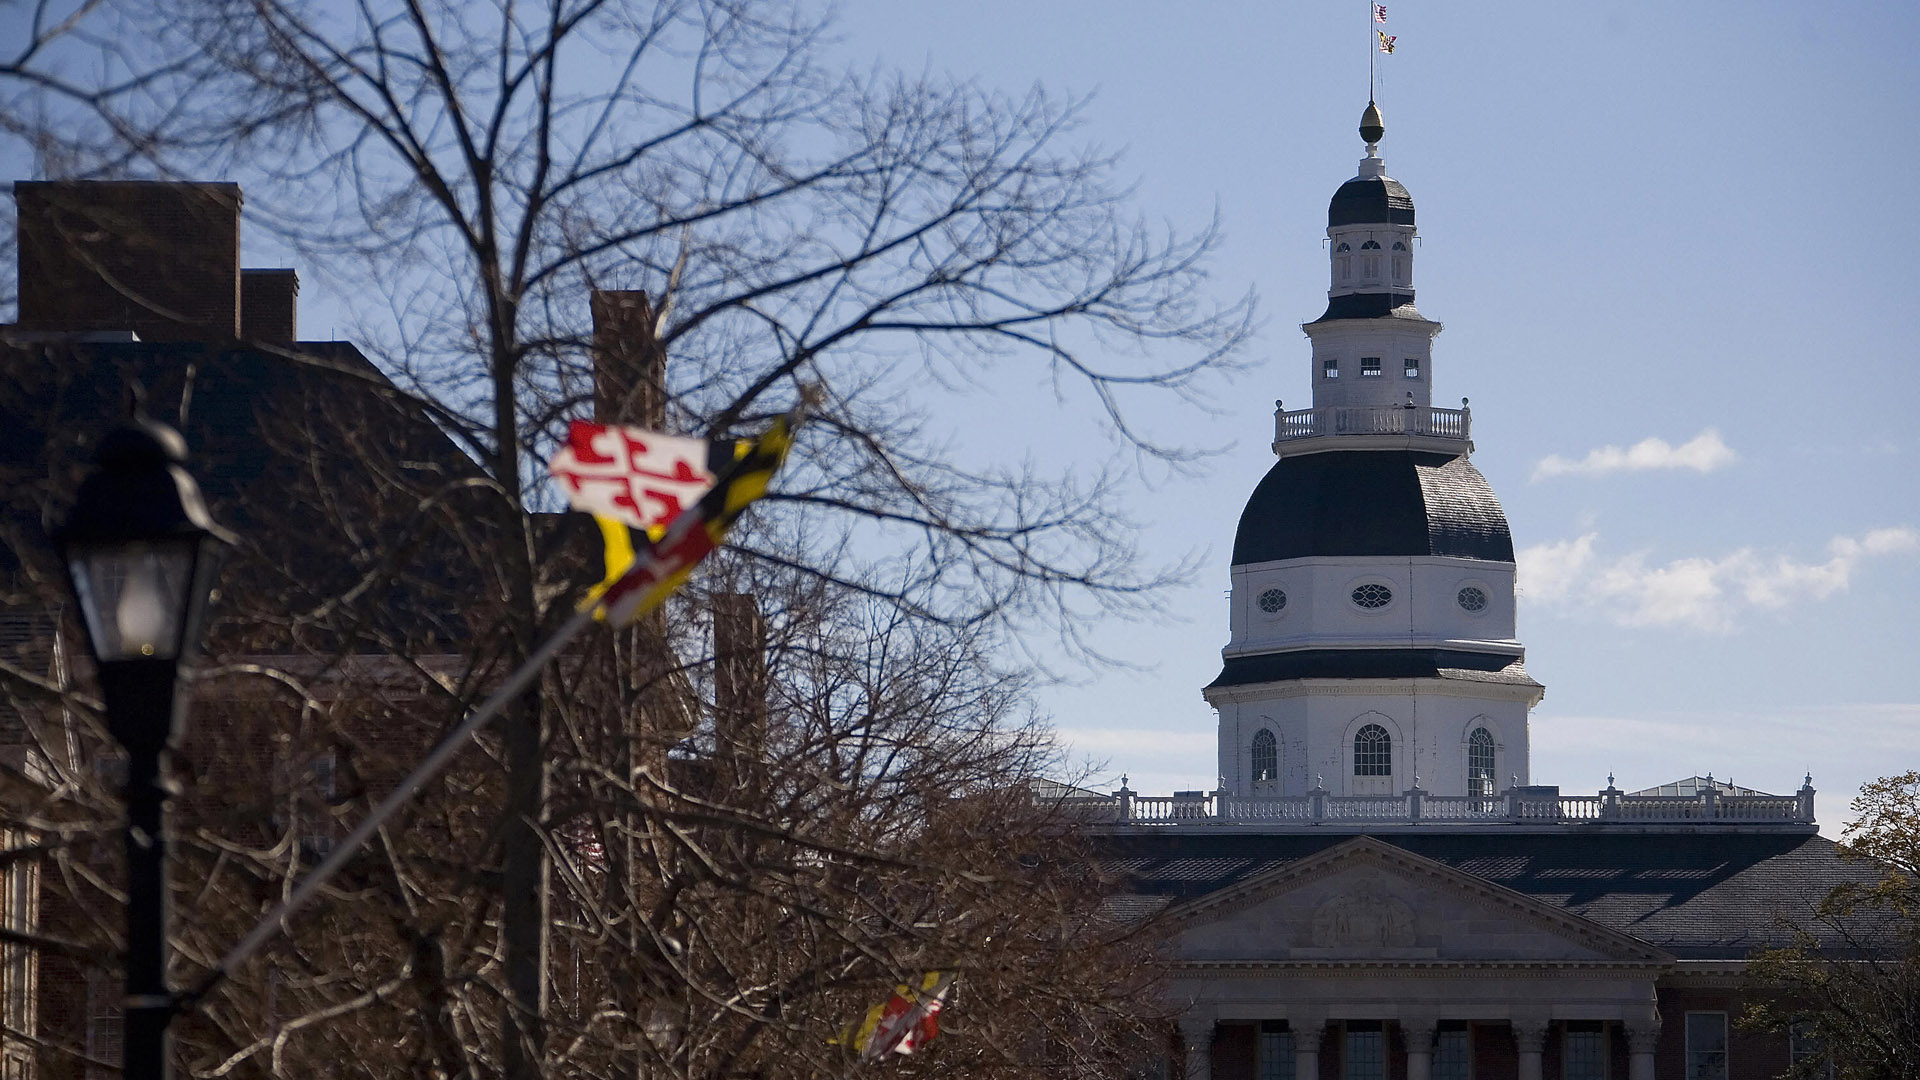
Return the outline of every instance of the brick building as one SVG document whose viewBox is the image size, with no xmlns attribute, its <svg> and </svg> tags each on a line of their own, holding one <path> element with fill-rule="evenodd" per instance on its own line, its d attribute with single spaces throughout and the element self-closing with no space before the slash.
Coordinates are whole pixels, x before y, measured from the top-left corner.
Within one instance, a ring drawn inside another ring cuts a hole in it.
<svg viewBox="0 0 1920 1080">
<path fill-rule="evenodd" d="M 110 747 L 61 709 L 57 690 L 88 685 L 83 646 L 62 636 L 63 589 L 48 540 L 99 437 L 128 413 L 130 389 L 139 388 L 146 412 L 181 429 L 214 518 L 244 537 L 229 557 L 208 625 L 209 653 L 264 665 L 299 682 L 302 702 L 233 676 L 201 680 L 174 768 L 182 787 L 175 820 L 213 823 L 222 839 L 283 880 L 312 865 L 353 822 L 348 796 L 382 793 L 440 737 L 455 701 L 444 692 L 476 669 L 464 620 L 485 538 L 483 517 L 450 503 L 460 528 L 409 534 L 428 495 L 444 507 L 478 471 L 469 457 L 351 342 L 299 340 L 295 271 L 240 267 L 241 192 L 234 184 L 137 182 L 17 183 L 20 308 L 15 324 L 0 327 L 0 655 L 0 789 L 11 819 L 87 823 L 90 845 L 61 855 L 111 883 L 118 839 Z M 0 1079 L 116 1076 L 119 1057 L 119 968 L 109 955 L 0 944 Z M 653 319 L 640 293 L 594 293 L 595 410 L 610 419 L 660 423 L 659 357 L 634 344 Z M 114 940 L 120 908 L 104 888 L 41 881 L 58 860 L 0 862 L 0 926 L 62 942 Z M 714 718 L 748 748 L 764 723 L 764 633 L 751 596 L 715 598 L 719 665 Z M 596 578 L 597 534 L 575 515 L 537 515 L 546 590 Z M 183 946 L 211 956 L 233 943 L 274 891 L 228 906 L 181 902 Z M 176 848 L 175 889 L 208 875 L 208 853 L 184 842 Z M 555 995 L 568 992 L 567 958 L 555 955 Z M 347 616 L 302 618 L 299 613 L 337 609 L 353 596 Z M 190 1044 L 197 1016 L 175 1023 Z"/>
<path fill-rule="evenodd" d="M 1272 468 L 1250 496 L 1234 539 L 1229 637 L 1219 675 L 1202 691 L 1219 716 L 1217 785 L 1167 796 L 1081 796 L 1131 886 L 1115 907 L 1138 918 L 1158 916 L 1169 936 L 1180 1043 L 1173 1070 L 1188 1080 L 1750 1080 L 1777 1076 L 1814 1048 L 1739 1027 L 1751 951 L 1791 940 L 1780 916 L 1804 915 L 1836 884 L 1873 875 L 1816 833 L 1810 776 L 1798 792 L 1778 796 L 1697 776 L 1646 791 L 1566 795 L 1530 776 L 1528 718 L 1545 691 L 1527 672 L 1515 622 L 1513 538 L 1497 496 L 1471 461 L 1471 412 L 1434 405 L 1436 323 L 1414 307 L 1415 203 L 1377 155 L 1385 126 L 1370 103 L 1360 124 L 1367 154 L 1328 206 L 1329 293 L 1325 313 L 1302 327 L 1310 339 L 1311 407 L 1276 411 Z"/>
</svg>

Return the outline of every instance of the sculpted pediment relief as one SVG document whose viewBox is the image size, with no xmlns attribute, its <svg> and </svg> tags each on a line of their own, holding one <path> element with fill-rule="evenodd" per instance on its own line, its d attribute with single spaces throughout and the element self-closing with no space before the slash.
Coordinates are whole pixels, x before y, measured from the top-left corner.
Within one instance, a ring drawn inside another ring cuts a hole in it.
<svg viewBox="0 0 1920 1080">
<path fill-rule="evenodd" d="M 1371 839 L 1360 838 L 1187 905 L 1172 913 L 1182 924 L 1173 937 L 1174 953 L 1184 959 L 1215 962 L 1353 961 L 1522 962 L 1580 962 L 1663 959 L 1664 954 L 1654 947 L 1546 904 Z"/>
</svg>

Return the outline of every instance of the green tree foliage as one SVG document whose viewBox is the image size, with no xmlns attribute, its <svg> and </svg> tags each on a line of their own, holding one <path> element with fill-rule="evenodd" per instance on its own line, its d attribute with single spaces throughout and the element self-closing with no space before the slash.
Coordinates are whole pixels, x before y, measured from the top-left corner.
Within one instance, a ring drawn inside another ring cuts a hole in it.
<svg viewBox="0 0 1920 1080">
<path fill-rule="evenodd" d="M 1746 1023 L 1791 1035 L 1805 1052 L 1795 1064 L 1794 1077 L 1848 1080 L 1903 1080 L 1920 1074 L 1920 771 L 1909 771 L 1867 783 L 1852 804 L 1854 820 L 1843 832 L 1842 854 L 1869 870 L 1859 881 L 1839 884 L 1810 913 L 1791 918 L 1793 945 L 1758 954 L 1747 969 L 1761 1002 L 1748 1010 Z"/>
</svg>

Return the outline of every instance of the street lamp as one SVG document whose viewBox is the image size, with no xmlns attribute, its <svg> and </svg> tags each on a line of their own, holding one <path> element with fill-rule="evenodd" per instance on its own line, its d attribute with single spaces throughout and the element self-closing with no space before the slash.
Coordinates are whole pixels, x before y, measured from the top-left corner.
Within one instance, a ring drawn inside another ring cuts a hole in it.
<svg viewBox="0 0 1920 1080">
<path fill-rule="evenodd" d="M 96 467 L 82 484 L 67 522 L 53 537 L 68 574 L 96 664 L 109 732 L 128 754 L 125 842 L 128 866 L 127 953 L 125 976 L 123 1076 L 128 1080 L 159 1080 L 167 1074 L 167 1027 L 174 1009 L 166 983 L 168 921 L 165 870 L 164 803 L 170 792 L 162 776 L 163 758 L 175 739 L 181 708 L 180 669 L 193 655 L 218 547 L 232 538 L 208 516 L 197 485 L 185 469 L 185 443 L 178 431 L 140 418 L 106 436 L 95 454 Z"/>
</svg>

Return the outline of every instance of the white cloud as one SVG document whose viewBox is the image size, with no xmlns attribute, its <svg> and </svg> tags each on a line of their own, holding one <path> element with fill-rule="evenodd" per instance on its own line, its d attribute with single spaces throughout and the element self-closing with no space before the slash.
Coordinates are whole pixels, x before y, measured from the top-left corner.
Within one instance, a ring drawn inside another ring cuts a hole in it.
<svg viewBox="0 0 1920 1080">
<path fill-rule="evenodd" d="M 1647 438 L 1626 448 L 1610 445 L 1591 450 L 1583 459 L 1575 460 L 1552 454 L 1537 463 L 1530 478 L 1533 482 L 1564 475 L 1594 475 L 1667 469 L 1689 469 L 1701 473 L 1707 473 L 1733 464 L 1739 456 L 1725 444 L 1716 429 L 1708 428 L 1686 443 L 1676 446 L 1656 437 Z"/>
<path fill-rule="evenodd" d="M 1596 554 L 1597 533 L 1522 549 L 1517 555 L 1519 591 L 1530 602 L 1596 610 L 1622 626 L 1673 626 L 1721 632 L 1734 630 L 1740 615 L 1754 609 L 1776 609 L 1800 599 L 1822 600 L 1848 588 L 1861 563 L 1870 558 L 1920 549 L 1920 529 L 1904 526 L 1872 530 L 1858 537 L 1839 536 L 1830 541 L 1825 562 L 1799 562 L 1789 555 L 1742 548 L 1719 558 L 1691 557 L 1655 564 L 1642 551 L 1609 558 Z"/>
</svg>

